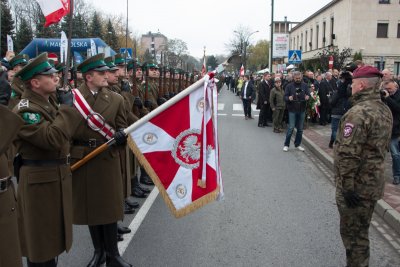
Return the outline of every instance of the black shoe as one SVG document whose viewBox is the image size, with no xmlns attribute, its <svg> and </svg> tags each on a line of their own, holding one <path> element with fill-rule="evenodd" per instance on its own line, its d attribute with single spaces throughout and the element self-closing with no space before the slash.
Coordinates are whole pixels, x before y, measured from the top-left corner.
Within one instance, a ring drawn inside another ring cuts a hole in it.
<svg viewBox="0 0 400 267">
<path fill-rule="evenodd" d="M 151 191 L 150 189 L 140 186 L 140 185 L 139 183 L 139 188 L 145 193 L 149 194 Z"/>
<path fill-rule="evenodd" d="M 124 204 L 124 214 L 132 214 L 136 211 L 130 207 L 125 201 Z"/>
<path fill-rule="evenodd" d="M 131 199 L 126 199 L 125 201 L 127 205 L 128 205 L 133 209 L 139 208 L 140 204 L 138 202 L 130 200 Z"/>
<path fill-rule="evenodd" d="M 27 261 L 27 266 L 30 267 L 56 267 L 57 265 L 57 261 L 55 258 L 48 261 L 39 263 L 35 263 L 31 262 L 28 258 Z"/>
<path fill-rule="evenodd" d="M 151 179 L 148 175 L 144 169 L 145 168 L 140 168 L 141 172 L 140 181 L 140 183 L 142 183 L 146 185 L 154 185 L 154 184 Z"/>
<path fill-rule="evenodd" d="M 89 230 L 90 234 L 93 244 L 95 250 L 91 260 L 90 261 L 87 266 L 88 267 L 98 267 L 105 263 L 106 259 L 106 255 L 105 250 L 103 246 L 104 239 L 103 238 L 104 232 L 103 234 L 103 229 L 102 225 L 97 225 L 93 226 L 89 226 Z"/>
<path fill-rule="evenodd" d="M 258 124 L 258 127 L 264 128 L 265 126 L 266 125 Z"/>
<path fill-rule="evenodd" d="M 330 140 L 329 144 L 329 148 L 331 148 L 332 150 L 333 146 L 334 141 L 332 140 Z"/>
<path fill-rule="evenodd" d="M 106 265 L 108 267 L 132 267 L 132 265 L 126 262 L 120 255 L 118 250 L 117 239 L 117 223 L 113 223 L 111 224 L 103 225 L 104 233 L 104 239 L 105 249 L 107 254 Z"/>
<path fill-rule="evenodd" d="M 139 198 L 146 198 L 148 195 L 141 190 L 140 187 L 136 187 L 133 189 L 132 196 Z"/>
<path fill-rule="evenodd" d="M 271 125 L 267 124 L 262 125 L 265 127 L 271 127 Z"/>
<path fill-rule="evenodd" d="M 131 229 L 127 227 L 123 226 L 119 224 L 117 226 L 118 234 L 122 235 L 124 234 L 131 233 Z"/>
<path fill-rule="evenodd" d="M 123 234 L 117 234 L 117 242 L 120 242 L 124 240 L 123 236 L 121 235 Z"/>
</svg>

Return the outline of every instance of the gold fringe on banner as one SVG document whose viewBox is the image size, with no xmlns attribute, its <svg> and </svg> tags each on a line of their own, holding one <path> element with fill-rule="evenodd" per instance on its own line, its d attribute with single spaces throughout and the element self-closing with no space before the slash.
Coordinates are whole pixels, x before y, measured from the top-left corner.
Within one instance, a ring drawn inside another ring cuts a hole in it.
<svg viewBox="0 0 400 267">
<path fill-rule="evenodd" d="M 184 208 L 177 210 L 174 206 L 158 176 L 147 160 L 143 155 L 134 141 L 129 134 L 128 139 L 128 144 L 130 148 L 137 158 L 138 160 L 152 180 L 157 187 L 166 204 L 176 218 L 180 218 L 194 211 L 211 202 L 215 201 L 219 193 L 219 186 L 212 192 L 200 198 L 193 202 L 189 205 Z"/>
</svg>

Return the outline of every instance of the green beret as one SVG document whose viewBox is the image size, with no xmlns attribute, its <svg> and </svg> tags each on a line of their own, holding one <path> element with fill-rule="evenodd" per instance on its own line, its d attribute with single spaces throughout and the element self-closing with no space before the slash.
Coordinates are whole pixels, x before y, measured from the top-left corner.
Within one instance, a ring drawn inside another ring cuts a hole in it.
<svg viewBox="0 0 400 267">
<path fill-rule="evenodd" d="M 13 68 L 17 66 L 18 65 L 22 65 L 24 66 L 28 64 L 29 60 L 29 56 L 25 54 L 21 54 L 12 58 L 9 63 L 11 68 Z"/>
<path fill-rule="evenodd" d="M 109 71 L 114 71 L 118 70 L 118 66 L 117 68 L 116 65 L 114 63 L 113 57 L 110 56 L 110 57 L 105 58 L 104 60 L 106 64 L 109 69 Z"/>
<path fill-rule="evenodd" d="M 48 61 L 48 57 L 46 52 L 39 55 L 39 56 L 34 59 L 14 75 L 21 78 L 21 80 L 26 81 L 32 79 L 34 76 L 39 75 L 47 75 L 52 74 L 57 72 L 57 70 L 52 67 Z"/>
<path fill-rule="evenodd" d="M 77 66 L 77 70 L 83 73 L 85 73 L 92 70 L 96 71 L 100 71 L 100 72 L 109 70 L 109 69 L 104 61 L 104 53 L 100 53 L 87 59 Z"/>
</svg>

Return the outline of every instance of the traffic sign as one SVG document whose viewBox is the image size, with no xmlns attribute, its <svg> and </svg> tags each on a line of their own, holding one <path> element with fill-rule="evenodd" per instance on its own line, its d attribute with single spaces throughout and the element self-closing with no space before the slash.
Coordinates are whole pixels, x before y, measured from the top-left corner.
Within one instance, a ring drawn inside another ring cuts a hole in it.
<svg viewBox="0 0 400 267">
<path fill-rule="evenodd" d="M 120 53 L 123 54 L 127 51 L 128 52 L 127 57 L 129 59 L 133 58 L 132 57 L 132 48 L 120 48 Z"/>
<path fill-rule="evenodd" d="M 289 50 L 288 57 L 288 63 L 291 64 L 297 64 L 302 62 L 302 54 L 301 50 Z"/>
</svg>

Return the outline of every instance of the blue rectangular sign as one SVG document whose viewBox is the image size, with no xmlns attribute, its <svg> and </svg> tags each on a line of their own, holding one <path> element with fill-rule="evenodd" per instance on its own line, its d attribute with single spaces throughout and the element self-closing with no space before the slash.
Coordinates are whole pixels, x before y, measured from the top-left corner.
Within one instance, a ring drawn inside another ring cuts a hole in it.
<svg viewBox="0 0 400 267">
<path fill-rule="evenodd" d="M 288 57 L 288 63 L 291 64 L 297 64 L 302 62 L 302 55 L 301 50 L 289 50 Z"/>
</svg>

